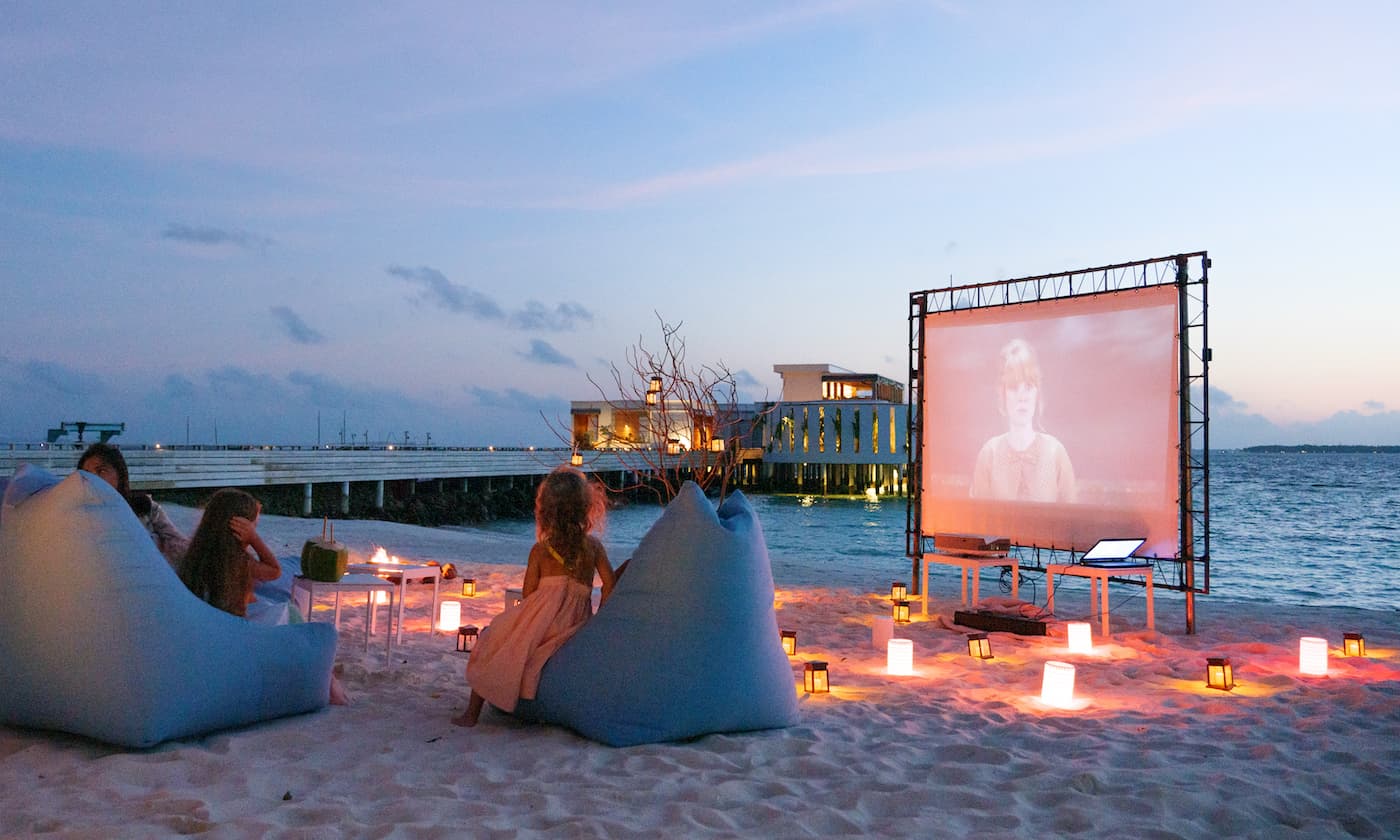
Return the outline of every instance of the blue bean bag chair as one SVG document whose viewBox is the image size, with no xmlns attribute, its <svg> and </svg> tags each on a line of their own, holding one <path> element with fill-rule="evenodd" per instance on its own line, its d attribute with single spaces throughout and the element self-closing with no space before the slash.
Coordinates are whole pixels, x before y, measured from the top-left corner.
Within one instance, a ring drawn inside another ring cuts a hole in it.
<svg viewBox="0 0 1400 840">
<path fill-rule="evenodd" d="M 208 606 L 185 588 L 121 496 L 101 479 L 80 470 L 61 480 L 27 465 L 14 473 L 0 508 L 0 723 L 75 733 L 122 746 L 139 747 L 320 708 L 326 704 L 336 645 L 336 631 L 325 622 L 276 627 L 258 625 Z"/>
<path fill-rule="evenodd" d="M 717 510 L 696 485 L 688 481 L 639 544 L 606 604 L 545 665 L 535 700 L 521 701 L 514 714 L 525 719 L 562 724 L 591 739 L 614 746 L 682 740 L 707 734 L 785 727 L 797 721 L 796 685 L 790 662 L 782 650 L 773 606 L 774 592 L 770 563 L 758 517 L 742 494 L 735 491 Z"/>
</svg>

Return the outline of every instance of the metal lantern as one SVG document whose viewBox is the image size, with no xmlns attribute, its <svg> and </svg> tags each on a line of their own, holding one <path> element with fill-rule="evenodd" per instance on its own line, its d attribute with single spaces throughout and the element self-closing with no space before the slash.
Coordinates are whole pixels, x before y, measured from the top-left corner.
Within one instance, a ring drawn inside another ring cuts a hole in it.
<svg viewBox="0 0 1400 840">
<path fill-rule="evenodd" d="M 893 602 L 892 617 L 896 624 L 906 624 L 910 622 L 910 603 L 906 600 L 897 600 Z"/>
<path fill-rule="evenodd" d="M 479 632 L 478 628 L 473 625 L 459 626 L 457 637 L 457 644 L 456 648 L 457 652 L 468 653 L 472 651 L 478 638 Z"/>
<path fill-rule="evenodd" d="M 829 693 L 829 677 L 826 661 L 807 661 L 804 666 L 804 688 L 807 693 Z"/>
<path fill-rule="evenodd" d="M 667 454 L 672 455 L 679 455 L 681 451 L 681 444 L 677 441 L 671 440 L 667 442 L 666 447 Z"/>
<path fill-rule="evenodd" d="M 648 406 L 657 406 L 659 401 L 659 396 L 658 392 L 650 391 L 646 393 L 645 401 Z"/>
<path fill-rule="evenodd" d="M 1344 634 L 1344 642 L 1343 647 L 1344 655 L 1349 656 L 1366 656 L 1366 649 L 1364 637 L 1361 633 L 1348 632 Z"/>
<path fill-rule="evenodd" d="M 462 589 L 461 594 L 465 597 L 475 597 L 477 587 L 475 578 L 464 578 L 462 581 Z"/>
<path fill-rule="evenodd" d="M 780 635 L 783 651 L 788 656 L 794 656 L 796 653 L 796 631 L 786 630 L 781 630 Z"/>
<path fill-rule="evenodd" d="M 571 466 L 575 467 L 579 467 L 583 465 L 583 457 L 579 452 L 575 452 L 571 455 L 570 462 Z"/>
<path fill-rule="evenodd" d="M 714 453 L 723 453 L 725 450 L 725 442 L 723 438 L 716 437 L 711 439 L 710 444 L 710 450 Z"/>
<path fill-rule="evenodd" d="M 989 637 L 987 633 L 975 633 L 967 635 L 969 656 L 982 659 L 989 659 L 993 658 Z"/>
<path fill-rule="evenodd" d="M 1234 686 L 1232 667 L 1229 658 L 1207 658 L 1206 671 L 1206 687 L 1227 691 L 1233 690 Z"/>
<path fill-rule="evenodd" d="M 651 394 L 660 393 L 662 386 L 662 378 L 659 376 L 652 376 L 650 379 L 648 389 L 648 393 Z"/>
<path fill-rule="evenodd" d="M 893 601 L 907 600 L 907 584 L 903 582 L 893 582 L 891 585 L 891 592 L 890 596 Z"/>
</svg>

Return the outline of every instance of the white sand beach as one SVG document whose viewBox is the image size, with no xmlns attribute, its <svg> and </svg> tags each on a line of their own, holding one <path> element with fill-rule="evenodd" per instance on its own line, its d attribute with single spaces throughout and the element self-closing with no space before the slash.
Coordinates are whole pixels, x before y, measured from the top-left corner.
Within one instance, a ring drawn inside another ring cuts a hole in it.
<svg viewBox="0 0 1400 840">
<path fill-rule="evenodd" d="M 994 660 L 967 657 L 964 629 L 950 624 L 958 593 L 935 591 L 930 615 L 895 631 L 915 644 L 915 676 L 888 676 L 884 651 L 871 646 L 871 619 L 887 613 L 887 581 L 872 581 L 868 593 L 779 583 L 779 625 L 799 633 L 793 687 L 800 695 L 801 723 L 783 730 L 709 736 L 688 742 L 612 749 L 561 728 L 523 724 L 490 709 L 471 731 L 449 723 L 466 703 L 465 656 L 454 651 L 454 635 L 430 633 L 431 587 L 412 586 L 404 638 L 386 669 L 382 634 L 364 648 L 363 601 L 346 596 L 337 660 L 353 704 L 134 752 L 62 734 L 0 727 L 0 836 L 141 837 L 204 834 L 213 837 L 789 837 L 839 835 L 947 837 L 1400 837 L 1400 634 L 1395 613 L 1239 604 L 1209 596 L 1198 599 L 1198 633 L 1187 636 L 1177 603 L 1158 598 L 1157 633 L 1144 630 L 1140 598 L 1113 612 L 1114 636 L 1091 654 L 1068 654 L 1062 638 L 993 633 Z M 527 545 L 519 538 L 355 520 L 337 524 L 336 535 L 362 559 L 379 544 L 405 560 L 451 562 L 479 581 L 480 595 L 461 599 L 456 581 L 444 585 L 445 598 L 462 601 L 463 622 L 484 625 L 502 608 L 504 588 L 519 586 Z M 1051 709 L 1039 701 L 1043 662 L 1053 659 L 1076 665 L 1078 710 Z M 320 522 L 266 515 L 259 526 L 275 553 L 294 555 Z M 1297 672 L 1300 636 L 1325 636 L 1332 646 L 1328 677 L 1304 677 Z M 1206 656 L 1230 657 L 1238 687 L 1229 694 L 1203 687 Z M 827 660 L 833 689 L 827 695 L 801 695 L 803 660 Z M 1369 656 L 1344 659 L 1339 650 L 1343 631 L 1364 633 Z M 176 522 L 189 531 L 199 512 L 174 507 Z M 329 620 L 329 599 L 321 599 L 312 619 Z M 1056 593 L 1082 609 L 1085 593 Z"/>
</svg>

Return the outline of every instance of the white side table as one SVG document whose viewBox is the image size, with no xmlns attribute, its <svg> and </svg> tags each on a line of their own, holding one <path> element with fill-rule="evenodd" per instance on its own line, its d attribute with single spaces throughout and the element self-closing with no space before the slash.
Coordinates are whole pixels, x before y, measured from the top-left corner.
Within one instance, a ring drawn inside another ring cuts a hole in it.
<svg viewBox="0 0 1400 840">
<path fill-rule="evenodd" d="M 1153 564 L 1147 563 L 1140 566 L 1118 567 L 1097 567 L 1078 564 L 1046 564 L 1047 596 L 1047 611 L 1054 613 L 1054 583 L 1056 574 L 1090 578 L 1091 610 L 1097 597 L 1100 602 L 1101 634 L 1104 639 L 1110 636 L 1108 585 L 1110 577 L 1145 576 L 1146 596 L 1146 625 L 1149 630 L 1155 630 L 1153 579 Z"/>
<path fill-rule="evenodd" d="M 347 565 L 347 571 L 362 574 L 372 575 L 396 584 L 398 591 L 398 606 L 396 643 L 402 643 L 403 615 L 406 604 L 406 586 L 409 579 L 431 578 L 433 585 L 432 609 L 429 620 L 430 633 L 436 634 L 440 595 L 441 567 L 434 565 L 412 565 L 400 563 L 366 563 Z"/>
<path fill-rule="evenodd" d="M 929 592 L 928 581 L 929 562 L 934 562 L 961 567 L 961 603 L 967 607 L 969 603 L 969 572 L 972 579 L 970 606 L 976 607 L 979 601 L 980 579 L 980 570 L 987 567 L 1011 567 L 1012 599 L 1018 598 L 1019 582 L 1019 572 L 1018 557 L 998 554 L 992 555 L 949 554 L 938 552 L 933 552 L 923 555 L 924 560 L 922 572 L 922 613 L 928 615 Z"/>
<path fill-rule="evenodd" d="M 340 595 L 344 592 L 366 592 L 365 651 L 369 650 L 369 641 L 375 618 L 375 598 L 377 592 L 388 592 L 390 625 L 386 630 L 386 668 L 391 660 L 391 647 L 393 640 L 394 601 L 399 585 L 373 575 L 354 574 L 344 576 L 337 582 L 316 581 L 300 575 L 294 577 L 292 585 L 292 602 L 301 605 L 298 591 L 305 592 L 305 618 L 312 621 L 312 609 L 318 592 L 332 591 L 335 595 L 335 608 L 333 626 L 338 630 L 340 614 Z"/>
</svg>

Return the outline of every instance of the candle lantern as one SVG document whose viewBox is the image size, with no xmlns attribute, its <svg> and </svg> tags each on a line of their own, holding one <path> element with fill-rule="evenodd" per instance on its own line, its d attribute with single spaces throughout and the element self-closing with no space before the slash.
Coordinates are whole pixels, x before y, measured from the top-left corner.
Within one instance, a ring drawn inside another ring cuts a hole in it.
<svg viewBox="0 0 1400 840">
<path fill-rule="evenodd" d="M 649 406 L 657 406 L 659 398 L 659 393 L 648 391 L 645 397 L 646 404 Z"/>
<path fill-rule="evenodd" d="M 1299 648 L 1299 670 L 1303 675 L 1312 676 L 1326 676 L 1328 668 L 1328 651 L 1326 639 L 1318 637 L 1301 637 Z"/>
<path fill-rule="evenodd" d="M 911 640 L 905 639 L 890 639 L 887 645 L 887 673 L 894 675 L 913 675 L 913 644 Z"/>
<path fill-rule="evenodd" d="M 893 636 L 893 616 L 878 616 L 873 619 L 872 630 L 872 646 L 878 650 L 887 648 L 887 643 Z"/>
<path fill-rule="evenodd" d="M 1366 650 L 1364 636 L 1360 633 L 1349 632 L 1344 634 L 1344 644 L 1343 648 L 1345 656 L 1366 656 Z"/>
<path fill-rule="evenodd" d="M 440 606 L 438 629 L 444 631 L 451 631 L 461 626 L 461 604 L 456 601 L 443 601 Z"/>
<path fill-rule="evenodd" d="M 896 601 L 907 599 L 907 584 L 899 581 L 891 583 L 891 600 Z"/>
<path fill-rule="evenodd" d="M 467 597 L 475 597 L 476 593 L 476 580 L 472 578 L 464 578 L 462 581 L 462 596 Z"/>
<path fill-rule="evenodd" d="M 897 600 L 893 602 L 892 613 L 892 617 L 895 623 L 902 624 L 906 624 L 910 622 L 910 603 L 906 600 Z"/>
<path fill-rule="evenodd" d="M 826 661 L 807 661 L 804 666 L 804 688 L 807 693 L 829 693 L 829 677 Z"/>
<path fill-rule="evenodd" d="M 1232 667 L 1229 658 L 1207 658 L 1206 675 L 1206 687 L 1228 691 L 1232 690 L 1234 686 Z"/>
<path fill-rule="evenodd" d="M 1072 653 L 1092 653 L 1091 628 L 1089 622 L 1067 622 L 1068 651 Z"/>
<path fill-rule="evenodd" d="M 471 625 L 459 626 L 457 638 L 457 652 L 467 653 L 471 652 L 478 638 L 479 632 L 478 627 Z"/>
<path fill-rule="evenodd" d="M 1041 699 L 1046 704 L 1062 708 L 1069 708 L 1073 703 L 1073 695 L 1075 675 L 1075 668 L 1072 664 L 1055 661 L 1047 661 L 1044 666 Z"/>
<path fill-rule="evenodd" d="M 667 454 L 672 455 L 678 455 L 681 451 L 681 444 L 677 441 L 671 440 L 666 443 Z"/>
<path fill-rule="evenodd" d="M 783 651 L 788 656 L 794 656 L 796 653 L 796 631 L 786 630 L 781 630 L 780 635 Z"/>
<path fill-rule="evenodd" d="M 723 453 L 725 450 L 725 442 L 723 438 L 711 438 L 710 445 L 710 450 L 714 453 Z"/>
<path fill-rule="evenodd" d="M 662 378 L 659 376 L 652 376 L 650 379 L 648 389 L 648 393 L 651 394 L 660 393 L 662 386 Z"/>
<path fill-rule="evenodd" d="M 993 658 L 989 637 L 986 633 L 975 633 L 967 635 L 969 656 L 982 659 L 989 659 Z"/>
<path fill-rule="evenodd" d="M 583 464 L 583 457 L 579 452 L 574 452 L 570 458 L 570 464 L 574 467 L 581 467 Z"/>
</svg>

